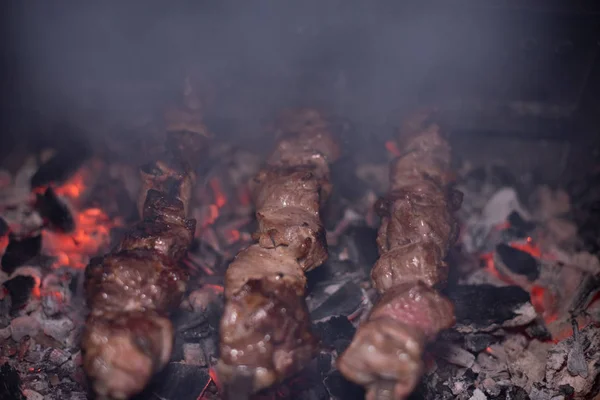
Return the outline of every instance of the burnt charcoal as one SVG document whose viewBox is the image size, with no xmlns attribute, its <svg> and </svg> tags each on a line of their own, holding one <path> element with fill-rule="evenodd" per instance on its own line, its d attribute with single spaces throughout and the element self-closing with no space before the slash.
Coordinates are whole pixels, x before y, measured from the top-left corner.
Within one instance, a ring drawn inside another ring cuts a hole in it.
<svg viewBox="0 0 600 400">
<path fill-rule="evenodd" d="M 359 285 L 353 282 L 348 282 L 332 294 L 319 306 L 310 313 L 311 319 L 314 321 L 318 321 L 329 317 L 338 316 L 348 317 L 359 309 L 363 301 L 363 294 Z"/>
<path fill-rule="evenodd" d="M 459 285 L 455 287 L 447 295 L 454 304 L 457 323 L 470 325 L 483 328 L 487 327 L 494 324 L 501 324 L 515 317 L 517 309 L 530 301 L 529 293 L 517 286 L 512 286 L 498 287 L 486 284 L 480 285 Z"/>
<path fill-rule="evenodd" d="M 569 310 L 572 315 L 577 315 L 584 311 L 592 300 L 600 290 L 600 275 L 586 275 L 581 281 L 577 289 L 576 293 L 573 297 Z"/>
<path fill-rule="evenodd" d="M 530 232 L 536 227 L 535 223 L 524 220 L 522 216 L 516 211 L 512 211 L 510 215 L 507 218 L 508 223 L 509 221 L 510 227 L 506 230 L 514 237 L 519 238 L 523 238 L 527 237 Z"/>
<path fill-rule="evenodd" d="M 330 396 L 323 382 L 323 378 L 320 372 L 317 359 L 313 359 L 301 373 L 292 376 L 281 384 L 263 392 L 252 398 L 255 400 L 293 400 L 297 399 L 302 400 L 329 400 Z"/>
<path fill-rule="evenodd" d="M 495 251 L 504 266 L 505 266 L 513 273 L 525 276 L 530 281 L 535 281 L 540 276 L 540 266 L 537 260 L 533 256 L 526 252 L 505 244 L 500 244 L 496 246 Z"/>
<path fill-rule="evenodd" d="M 178 362 L 170 362 L 162 371 L 156 375 L 146 390 L 131 400 L 145 400 L 158 399 L 167 400 L 198 399 L 211 379 L 207 369 Z"/>
<path fill-rule="evenodd" d="M 313 331 L 321 341 L 323 346 L 333 348 L 340 354 L 345 350 L 350 343 L 356 330 L 348 318 L 337 316 L 339 317 L 334 317 L 324 322 L 318 323 L 313 326 Z"/>
<path fill-rule="evenodd" d="M 493 400 L 531 400 L 526 390 L 518 386 L 510 386 L 510 387 L 502 389 L 499 395 L 491 397 L 488 397 L 488 399 Z"/>
<path fill-rule="evenodd" d="M 347 156 L 343 156 L 331 165 L 331 181 L 336 183 L 336 189 L 333 194 L 338 193 L 341 197 L 349 201 L 354 202 L 360 199 L 364 195 L 364 191 L 361 186 L 356 184 L 359 180 L 358 176 L 356 174 L 356 166 L 355 157 Z"/>
<path fill-rule="evenodd" d="M 356 273 L 357 267 L 353 262 L 347 261 L 332 260 L 330 259 L 321 266 L 320 267 L 310 271 L 306 274 L 308 282 L 308 293 L 320 290 L 318 289 L 330 282 L 336 282 L 346 277 L 350 274 Z"/>
<path fill-rule="evenodd" d="M 376 239 L 377 239 L 377 230 L 368 226 L 355 226 L 350 226 L 340 240 L 339 248 L 342 249 L 347 248 L 349 259 L 356 264 L 367 268 L 369 271 L 372 266 L 377 260 L 379 256 Z"/>
<path fill-rule="evenodd" d="M 519 183 L 517 179 L 511 171 L 507 167 L 497 165 L 493 165 L 490 169 L 488 176 L 488 181 L 493 185 L 497 187 L 517 187 Z"/>
<path fill-rule="evenodd" d="M 11 302 L 10 314 L 14 315 L 28 302 L 31 292 L 35 285 L 35 281 L 33 277 L 19 275 L 3 283 L 3 287 L 7 289 L 8 293 L 10 294 Z"/>
<path fill-rule="evenodd" d="M 542 341 L 551 340 L 552 336 L 550 332 L 544 323 L 543 319 L 536 319 L 533 323 L 528 326 L 525 331 L 531 337 Z"/>
<path fill-rule="evenodd" d="M 77 142 L 72 142 L 67 146 L 58 150 L 54 156 L 46 162 L 40 166 L 36 172 L 32 177 L 30 181 L 32 188 L 38 188 L 48 185 L 52 183 L 59 184 L 63 183 L 69 179 L 81 166 L 85 160 L 89 157 L 90 153 L 89 148 L 84 144 Z M 61 127 L 60 129 L 72 130 L 72 128 Z"/>
<path fill-rule="evenodd" d="M 11 320 L 10 316 L 12 307 L 12 300 L 9 292 L 5 287 L 0 287 L 0 330 L 6 327 L 10 324 Z"/>
<path fill-rule="evenodd" d="M 570 350 L 569 351 L 567 359 L 567 367 L 570 374 L 574 376 L 578 375 L 584 379 L 588 377 L 589 373 L 587 361 L 584 352 L 582 342 L 582 338 L 580 337 L 578 325 L 576 319 L 573 319 L 573 338 Z"/>
<path fill-rule="evenodd" d="M 325 378 L 323 382 L 332 399 L 347 400 L 363 400 L 365 396 L 365 393 L 363 388 L 345 379 L 339 371 L 334 371 Z"/>
<path fill-rule="evenodd" d="M 43 195 L 37 195 L 36 208 L 40 214 L 52 229 L 55 229 L 67 233 L 72 232 L 75 228 L 75 222 L 71 213 L 71 212 L 65 202 L 59 198 L 55 191 L 50 187 L 48 187 Z"/>
<path fill-rule="evenodd" d="M 38 235 L 22 239 L 18 239 L 13 235 L 9 235 L 9 243 L 2 258 L 2 270 L 8 274 L 14 272 L 16 268 L 24 264 L 40 254 L 42 239 L 41 235 Z"/>
<path fill-rule="evenodd" d="M 560 391 L 563 395 L 568 396 L 572 396 L 575 392 L 574 388 L 570 385 L 568 384 L 564 384 L 566 385 L 560 385 L 559 388 Z"/>
<path fill-rule="evenodd" d="M 179 309 L 174 314 L 172 317 L 175 331 L 175 335 L 173 349 L 171 356 L 171 361 L 179 361 L 184 359 L 183 348 L 184 343 L 189 342 L 197 342 L 210 335 L 207 319 L 204 315 Z"/>
<path fill-rule="evenodd" d="M 497 342 L 499 340 L 492 335 L 484 333 L 473 333 L 471 334 L 466 334 L 464 337 L 464 341 L 463 345 L 465 349 L 470 351 L 474 353 L 477 353 L 482 351 L 492 344 Z"/>
<path fill-rule="evenodd" d="M 4 236 L 4 235 L 8 234 L 9 230 L 9 226 L 6 222 L 1 216 L 0 219 L 0 237 Z"/>
<path fill-rule="evenodd" d="M 12 368 L 7 362 L 0 367 L 0 399 L 21 400 L 25 400 L 25 396 L 21 390 L 21 383 L 19 374 L 17 370 Z"/>
<path fill-rule="evenodd" d="M 332 365 L 333 359 L 331 354 L 327 352 L 320 352 L 315 359 L 317 364 L 317 369 L 321 377 L 325 377 L 329 373 L 331 372 L 333 367 Z"/>
</svg>

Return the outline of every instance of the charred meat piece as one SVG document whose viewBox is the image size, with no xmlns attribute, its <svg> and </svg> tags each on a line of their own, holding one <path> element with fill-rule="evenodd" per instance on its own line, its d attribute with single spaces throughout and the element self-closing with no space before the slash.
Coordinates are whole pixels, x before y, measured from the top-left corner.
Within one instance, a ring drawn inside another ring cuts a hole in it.
<svg viewBox="0 0 600 400">
<path fill-rule="evenodd" d="M 428 112 L 418 112 L 404 122 L 399 141 L 402 155 L 392 163 L 390 174 L 390 193 L 376 203 L 376 210 L 382 218 L 377 239 L 380 256 L 371 273 L 373 285 L 382 295 L 372 310 L 367 321 L 358 330 L 350 346 L 338 359 L 338 367 L 345 377 L 367 388 L 367 399 L 373 400 L 381 398 L 401 400 L 408 398 L 420 379 L 423 367 L 422 356 L 425 345 L 434 339 L 439 332 L 452 326 L 455 321 L 453 304 L 435 289 L 445 284 L 448 269 L 443 259 L 458 237 L 458 225 L 452 213 L 461 206 L 462 194 L 449 187 L 450 147 L 439 132 L 439 126 L 429 123 Z"/>
<path fill-rule="evenodd" d="M 250 389 L 257 392 L 304 368 L 316 352 L 317 342 L 310 330 L 310 320 L 304 298 L 306 281 L 304 273 L 322 264 L 327 258 L 325 232 L 319 213 L 320 207 L 331 191 L 329 180 L 329 164 L 339 156 L 339 150 L 329 130 L 329 123 L 315 110 L 303 109 L 284 113 L 275 133 L 279 140 L 266 166 L 255 178 L 253 191 L 259 229 L 253 234 L 257 243 L 240 252 L 227 270 L 225 282 L 226 304 L 220 327 L 220 358 L 218 366 L 219 380 L 227 386 L 235 386 L 241 375 L 247 380 L 250 374 Z"/>
<path fill-rule="evenodd" d="M 146 219 L 138 223 L 130 230 L 127 233 L 117 248 L 118 251 L 123 250 L 145 249 L 154 250 L 172 259 L 179 259 L 184 256 L 192 242 L 195 229 L 195 220 L 186 220 L 184 224 L 179 224 L 167 222 L 165 218 L 156 217 L 152 219 Z"/>
<path fill-rule="evenodd" d="M 192 172 L 188 170 L 183 170 L 183 167 L 176 165 L 171 165 L 164 161 L 158 161 L 144 165 L 140 169 L 140 174 L 142 183 L 141 187 L 141 191 L 138 202 L 138 210 L 141 217 L 143 214 L 144 205 L 147 196 L 147 192 L 152 189 L 166 194 L 167 196 L 179 199 L 184 205 L 184 214 L 188 215 L 188 205 L 190 201 L 192 192 L 192 187 L 195 178 Z"/>
<path fill-rule="evenodd" d="M 173 327 L 168 317 L 169 311 L 178 306 L 186 289 L 188 275 L 179 262 L 192 242 L 195 229 L 195 220 L 186 218 L 195 177 L 190 165 L 192 158 L 176 160 L 184 154 L 177 149 L 186 149 L 188 156 L 195 151 L 204 151 L 205 135 L 197 141 L 192 136 L 200 133 L 192 130 L 168 135 L 166 158 L 141 167 L 142 188 L 137 205 L 142 221 L 133 226 L 110 254 L 92 260 L 85 271 L 85 285 L 87 301 L 90 311 L 82 338 L 83 364 L 94 390 L 99 398 L 118 399 L 127 399 L 142 391 L 154 374 L 164 367 L 171 356 L 174 337 Z M 188 110 L 183 113 L 196 122 L 201 121 L 201 116 L 191 117 Z M 180 124 L 184 126 L 191 121 L 187 119 Z"/>
</svg>

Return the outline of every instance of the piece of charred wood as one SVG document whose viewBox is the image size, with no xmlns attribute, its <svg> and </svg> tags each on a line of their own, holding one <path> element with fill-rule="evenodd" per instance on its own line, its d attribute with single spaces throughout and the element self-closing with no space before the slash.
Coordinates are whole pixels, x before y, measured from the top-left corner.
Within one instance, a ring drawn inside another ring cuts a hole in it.
<svg viewBox="0 0 600 400">
<path fill-rule="evenodd" d="M 3 287 L 7 290 L 11 300 L 10 315 L 15 315 L 21 307 L 25 305 L 29 299 L 32 291 L 35 285 L 34 277 L 19 275 L 3 283 Z"/>
<path fill-rule="evenodd" d="M 42 239 L 41 235 L 37 235 L 20 239 L 15 236 L 16 235 L 9 234 L 9 242 L 2 259 L 2 270 L 8 274 L 14 272 L 16 268 L 24 264 L 39 255 L 41 250 Z"/>
<path fill-rule="evenodd" d="M 67 205 L 56 193 L 52 187 L 48 187 L 43 194 L 38 194 L 36 201 L 36 208 L 44 220 L 46 221 L 50 228 L 66 233 L 72 232 L 75 228 L 75 221 L 71 212 Z"/>
<path fill-rule="evenodd" d="M 211 379 L 207 369 L 192 365 L 188 365 L 183 362 L 170 362 L 161 372 L 157 374 L 147 388 L 140 394 L 132 398 L 132 400 L 151 400 L 155 399 L 170 400 L 199 399 Z"/>
<path fill-rule="evenodd" d="M 501 243 L 495 247 L 494 261 L 498 262 L 499 265 L 506 268 L 507 272 L 523 276 L 530 282 L 532 282 L 538 279 L 540 275 L 540 264 L 532 255 L 524 251 L 503 243 Z"/>
<path fill-rule="evenodd" d="M 52 184 L 61 184 L 67 181 L 81 166 L 89 157 L 91 152 L 88 146 L 80 141 L 74 140 L 70 140 L 68 146 L 66 145 L 59 148 L 53 157 L 40 166 L 36 172 L 32 177 L 30 181 L 32 189 L 46 186 Z M 73 131 L 73 127 L 63 126 L 56 127 L 62 130 Z M 72 136 L 77 134 L 73 132 Z"/>
<path fill-rule="evenodd" d="M 530 299 L 529 293 L 518 286 L 509 286 L 499 287 L 486 284 L 480 285 L 459 285 L 453 288 L 447 295 L 454 305 L 457 324 L 455 328 L 462 332 L 490 331 L 501 326 L 510 327 L 527 325 L 535 319 L 536 314 Z M 472 299 L 477 299 L 476 303 Z"/>
<path fill-rule="evenodd" d="M 8 363 L 4 363 L 0 368 L 0 399 L 4 399 L 23 400 L 26 398 L 21 389 L 21 380 L 18 371 L 12 367 Z"/>
</svg>

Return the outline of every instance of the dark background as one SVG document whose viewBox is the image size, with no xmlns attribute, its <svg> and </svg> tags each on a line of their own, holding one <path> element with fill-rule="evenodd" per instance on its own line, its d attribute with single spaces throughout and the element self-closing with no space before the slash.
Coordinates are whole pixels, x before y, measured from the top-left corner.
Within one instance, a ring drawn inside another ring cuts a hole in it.
<svg viewBox="0 0 600 400">
<path fill-rule="evenodd" d="M 99 148 L 109 139 L 124 152 L 147 134 L 139 126 L 119 131 L 119 121 L 143 120 L 161 109 L 180 90 L 183 77 L 191 74 L 214 85 L 216 95 L 209 114 L 220 137 L 251 144 L 260 133 L 260 123 L 283 105 L 314 104 L 354 124 L 346 140 L 355 143 L 389 136 L 402 111 L 418 104 L 436 104 L 442 109 L 444 122 L 457 135 L 475 135 L 478 139 L 500 135 L 529 140 L 541 138 L 576 143 L 591 141 L 598 131 L 600 72 L 600 7 L 592 1 L 394 1 L 366 2 L 337 0 L 290 2 L 268 1 L 177 1 L 91 2 L 57 1 L 3 2 L 2 99 L 2 159 L 37 146 L 60 145 L 75 134 Z M 55 128 L 66 121 L 75 129 Z"/>
</svg>

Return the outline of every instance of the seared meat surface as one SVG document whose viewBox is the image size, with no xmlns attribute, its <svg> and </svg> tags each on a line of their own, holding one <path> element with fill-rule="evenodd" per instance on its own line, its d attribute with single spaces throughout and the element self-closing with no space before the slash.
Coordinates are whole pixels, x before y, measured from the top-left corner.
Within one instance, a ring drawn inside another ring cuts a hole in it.
<svg viewBox="0 0 600 400">
<path fill-rule="evenodd" d="M 174 331 L 167 313 L 178 306 L 186 289 L 188 275 L 178 262 L 185 254 L 193 239 L 195 228 L 195 220 L 186 218 L 195 177 L 191 166 L 185 159 L 176 161 L 174 157 L 183 157 L 183 153 L 166 152 L 164 159 L 140 167 L 142 186 L 138 203 L 138 209 L 142 220 L 133 226 L 110 254 L 92 260 L 86 269 L 85 280 L 87 303 L 90 310 L 82 339 L 83 364 L 94 390 L 99 398 L 126 399 L 142 391 L 154 374 L 166 365 L 171 355 Z M 190 139 L 192 134 L 198 136 L 202 132 L 178 130 L 167 134 L 167 149 L 183 149 L 190 143 L 204 143 L 205 136 L 198 140 Z M 199 124 L 200 119 L 194 119 L 195 123 Z M 179 114 L 190 114 L 189 110 Z"/>
<path fill-rule="evenodd" d="M 402 400 L 409 396 L 419 381 L 423 368 L 422 355 L 426 343 L 433 340 L 440 331 L 454 325 L 454 311 L 451 302 L 435 290 L 444 284 L 447 277 L 447 267 L 443 260 L 458 237 L 458 225 L 453 215 L 462 202 L 462 194 L 448 187 L 449 183 L 450 147 L 439 131 L 439 127 L 430 121 L 428 112 L 418 112 L 403 123 L 398 143 L 402 155 L 392 162 L 390 173 L 390 189 L 388 195 L 376 202 L 376 210 L 382 218 L 377 240 L 380 256 L 371 273 L 373 285 L 382 295 L 371 311 L 367 321 L 360 326 L 350 346 L 338 359 L 337 364 L 343 375 L 367 389 L 367 399 L 373 400 L 383 398 Z"/>
<path fill-rule="evenodd" d="M 339 151 L 325 119 L 316 110 L 302 109 L 283 113 L 276 130 L 279 141 L 266 166 L 257 176 L 254 183 L 253 194 L 259 226 L 254 236 L 257 243 L 240 252 L 227 270 L 225 282 L 226 304 L 220 327 L 220 358 L 218 366 L 219 380 L 226 385 L 235 384 L 239 372 L 252 373 L 252 390 L 258 391 L 280 381 L 304 367 L 315 354 L 317 342 L 310 330 L 310 321 L 304 298 L 306 281 L 304 273 L 322 264 L 328 258 L 324 227 L 320 218 L 319 210 L 330 191 L 329 176 L 329 164 L 338 157 Z"/>
</svg>

